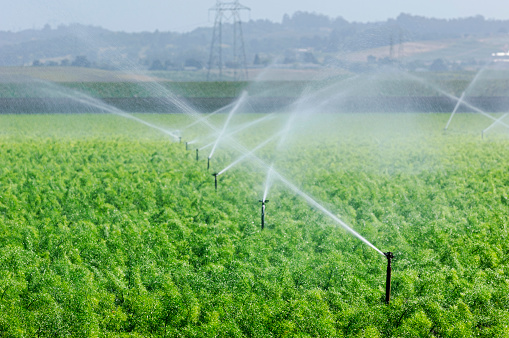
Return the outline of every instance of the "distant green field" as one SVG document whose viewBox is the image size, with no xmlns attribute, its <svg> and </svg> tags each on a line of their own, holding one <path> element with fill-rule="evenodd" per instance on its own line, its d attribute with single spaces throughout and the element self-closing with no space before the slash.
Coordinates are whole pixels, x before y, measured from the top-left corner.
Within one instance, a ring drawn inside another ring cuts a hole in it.
<svg viewBox="0 0 509 338">
<path fill-rule="evenodd" d="M 50 67 L 36 69 L 31 72 L 24 69 L 11 69 L 10 73 L 0 67 L 0 74 L 5 73 L 0 86 L 0 98 L 62 97 L 69 94 L 69 90 L 75 90 L 96 98 L 164 97 L 171 95 L 193 98 L 229 98 L 238 97 L 243 90 L 248 91 L 249 95 L 257 97 L 297 97 L 324 89 L 335 89 L 338 95 L 363 96 L 443 96 L 440 90 L 458 97 L 466 90 L 469 96 L 503 97 L 509 95 L 509 71 L 501 69 L 497 70 L 490 69 L 482 70 L 479 74 L 474 72 L 412 73 L 393 71 L 374 74 L 344 75 L 327 77 L 325 73 L 319 80 L 297 81 L 273 81 L 253 80 L 245 82 L 224 81 L 220 82 L 168 81 L 160 77 L 152 78 L 146 76 L 88 69 L 74 68 L 61 68 L 51 77 Z M 65 70 L 71 74 L 65 76 L 57 74 L 66 74 Z M 478 76 L 473 85 L 471 81 Z"/>
<path fill-rule="evenodd" d="M 96 82 L 55 84 L 34 82 L 26 83 L 0 83 L 0 98 L 51 97 L 60 97 L 73 90 L 98 98 L 153 97 L 162 97 L 170 95 L 193 98 L 238 97 L 243 90 L 247 90 L 251 96 L 272 97 L 300 97 L 305 89 L 313 88 L 317 90 L 329 86 L 330 82 L 271 81 L 258 83 L 236 82 L 154 82 L 144 83 L 122 82 Z M 436 82 L 417 82 L 413 79 L 397 80 L 375 79 L 370 82 L 352 82 L 337 83 L 335 87 L 339 93 L 344 92 L 356 96 L 439 96 L 444 95 L 435 88 L 459 97 L 468 87 L 470 82 L 464 79 L 432 80 Z M 481 80 L 478 87 L 473 88 L 471 96 L 507 96 L 509 92 L 509 80 L 500 79 L 498 80 Z"/>
<path fill-rule="evenodd" d="M 249 88 L 253 96 L 297 96 L 301 94 L 303 89 L 307 87 L 310 83 L 302 81 L 298 82 L 273 81 L 266 83 L 228 82 L 116 82 L 69 82 L 56 84 L 48 82 L 32 81 L 20 83 L 0 83 L 0 97 L 5 98 L 42 97 L 60 97 L 66 95 L 73 90 L 81 92 L 96 98 L 154 97 L 161 97 L 172 95 L 187 97 L 237 97 L 245 89 Z"/>
<path fill-rule="evenodd" d="M 199 162 L 195 160 L 195 150 L 217 139 L 206 126 L 186 128 L 194 121 L 185 115 L 144 114 L 135 116 L 156 127 L 182 133 L 183 141 L 193 141 L 190 151 L 157 129 L 117 115 L 0 115 L 0 335 L 12 337 L 34 336 L 203 337 L 429 337 L 509 337 L 509 140 L 505 128 L 495 127 L 481 139 L 480 132 L 492 123 L 480 114 L 459 114 L 444 133 L 447 114 L 315 114 L 310 120 L 297 118 L 282 147 L 277 138 L 254 153 L 302 190 L 298 192 L 276 177 L 268 195 L 266 229 L 260 231 L 260 199 L 264 193 L 268 167 L 252 160 L 242 161 L 219 177 L 219 188 L 215 192 L 211 173 L 220 171 L 242 156 L 230 140 L 220 143 L 207 172 L 206 158 L 211 148 L 201 149 Z M 386 258 L 344 230 L 339 224 L 307 202 L 303 193 L 346 222 L 380 250 L 394 252 L 391 305 L 384 304 Z M 285 127 L 289 115 L 281 114 L 233 136 L 249 150 Z M 243 114 L 232 117 L 230 130 L 265 116 L 258 114 Z M 220 129 L 227 116 L 211 116 L 210 123 Z"/>
</svg>

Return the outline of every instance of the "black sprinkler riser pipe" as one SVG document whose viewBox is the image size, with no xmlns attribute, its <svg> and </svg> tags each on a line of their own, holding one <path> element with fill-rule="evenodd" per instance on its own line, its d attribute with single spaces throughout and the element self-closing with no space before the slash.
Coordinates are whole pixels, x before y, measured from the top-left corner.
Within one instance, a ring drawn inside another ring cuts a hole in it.
<svg viewBox="0 0 509 338">
<path fill-rule="evenodd" d="M 200 160 L 199 159 L 199 149 L 196 149 L 196 161 Z"/>
<path fill-rule="evenodd" d="M 388 261 L 386 279 L 386 294 L 385 303 L 388 304 L 390 303 L 391 283 L 391 272 L 392 270 L 391 265 L 391 261 L 394 257 L 393 253 L 391 252 L 387 252 L 383 254 L 386 256 L 386 257 Z"/>
<path fill-rule="evenodd" d="M 261 227 L 262 231 L 264 229 L 265 217 L 265 203 L 270 201 L 268 200 L 260 200 L 258 201 L 262 203 L 261 208 Z"/>
<path fill-rule="evenodd" d="M 210 156 L 207 161 L 207 170 L 209 170 L 210 166 Z"/>
<path fill-rule="evenodd" d="M 217 192 L 217 178 L 218 174 L 217 173 L 213 173 L 215 174 L 211 174 L 214 176 L 215 184 L 215 189 Z"/>
</svg>

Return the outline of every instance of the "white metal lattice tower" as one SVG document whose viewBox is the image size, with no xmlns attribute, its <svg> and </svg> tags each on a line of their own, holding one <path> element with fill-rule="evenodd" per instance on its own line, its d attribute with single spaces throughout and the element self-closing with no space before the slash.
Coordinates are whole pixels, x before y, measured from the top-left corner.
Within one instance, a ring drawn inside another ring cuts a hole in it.
<svg viewBox="0 0 509 338">
<path fill-rule="evenodd" d="M 218 72 L 219 80 L 222 80 L 224 63 L 223 58 L 223 22 L 229 22 L 233 21 L 233 56 L 231 64 L 234 72 L 234 80 L 247 80 L 248 76 L 246 57 L 243 38 L 240 11 L 245 10 L 250 11 L 250 8 L 240 4 L 238 0 L 231 2 L 224 2 L 217 0 L 215 6 L 208 10 L 216 12 L 209 58 L 208 65 L 207 80 L 210 79 L 212 69 L 218 68 Z"/>
</svg>

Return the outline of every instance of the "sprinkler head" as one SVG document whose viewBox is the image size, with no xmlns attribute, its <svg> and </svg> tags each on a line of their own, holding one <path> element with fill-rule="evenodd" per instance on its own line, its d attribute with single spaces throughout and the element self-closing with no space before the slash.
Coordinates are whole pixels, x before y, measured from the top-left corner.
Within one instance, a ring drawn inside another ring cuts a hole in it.
<svg viewBox="0 0 509 338">
<path fill-rule="evenodd" d="M 215 185 L 215 189 L 217 192 L 217 179 L 218 173 L 213 173 L 212 176 L 214 176 Z"/>
<path fill-rule="evenodd" d="M 258 201 L 262 203 L 261 206 L 261 227 L 262 231 L 264 229 L 265 219 L 265 203 L 270 201 L 268 200 L 260 200 Z"/>
<path fill-rule="evenodd" d="M 384 254 L 388 260 L 392 260 L 390 259 L 394 258 L 394 256 L 392 252 L 385 252 Z"/>
</svg>

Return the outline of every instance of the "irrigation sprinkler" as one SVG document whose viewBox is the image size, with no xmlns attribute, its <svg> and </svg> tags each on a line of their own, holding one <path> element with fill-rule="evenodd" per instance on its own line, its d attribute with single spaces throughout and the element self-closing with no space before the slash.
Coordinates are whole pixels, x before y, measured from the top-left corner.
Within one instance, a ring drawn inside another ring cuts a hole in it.
<svg viewBox="0 0 509 338">
<path fill-rule="evenodd" d="M 212 176 L 214 176 L 215 185 L 215 189 L 217 192 L 217 179 L 218 173 L 213 173 Z"/>
<path fill-rule="evenodd" d="M 188 142 L 187 141 L 185 142 L 186 152 L 188 149 Z"/>
<path fill-rule="evenodd" d="M 199 159 L 199 149 L 196 149 L 196 161 L 200 160 Z"/>
<path fill-rule="evenodd" d="M 385 303 L 388 304 L 390 303 L 391 283 L 391 261 L 394 257 L 393 253 L 391 252 L 387 252 L 383 254 L 386 256 L 386 257 L 388 261 L 386 279 L 386 292 Z"/>
<path fill-rule="evenodd" d="M 482 129 L 481 135 L 483 140 L 484 138 L 484 134 L 487 132 L 492 128 L 498 124 L 502 122 L 502 121 L 509 113 L 506 113 L 501 116 L 501 117 L 496 120 L 489 126 L 483 130 Z"/>
<path fill-rule="evenodd" d="M 450 94 L 436 86 L 432 85 L 424 80 L 414 76 L 411 76 L 411 78 L 415 79 L 430 86 L 438 92 L 447 97 L 451 99 L 458 100 L 460 99 L 455 96 Z M 463 105 L 481 114 L 482 115 L 487 117 L 494 121 L 497 121 L 497 119 L 484 111 L 465 101 L 462 101 Z M 507 124 L 501 121 L 499 121 L 500 124 L 508 128 L 509 128 L 509 124 Z M 474 80 L 472 81 L 475 81 L 475 77 Z M 477 74 L 476 77 L 478 76 Z"/>
<path fill-rule="evenodd" d="M 453 117 L 462 103 L 465 95 L 465 91 L 460 95 L 462 96 L 458 99 L 456 104 L 448 121 L 444 129 L 445 130 L 447 130 L 451 122 Z"/>
<path fill-rule="evenodd" d="M 207 170 L 209 170 L 210 166 L 210 157 L 208 157 L 207 162 Z"/>
<path fill-rule="evenodd" d="M 183 142 L 182 141 L 182 137 L 180 135 L 179 137 L 179 143 Z"/>
<path fill-rule="evenodd" d="M 265 203 L 270 201 L 268 200 L 260 200 L 258 201 L 262 203 L 261 206 L 261 227 L 262 231 L 264 229 L 265 219 Z"/>
</svg>

